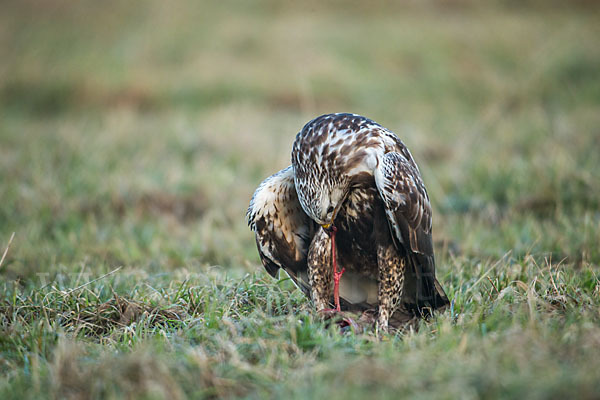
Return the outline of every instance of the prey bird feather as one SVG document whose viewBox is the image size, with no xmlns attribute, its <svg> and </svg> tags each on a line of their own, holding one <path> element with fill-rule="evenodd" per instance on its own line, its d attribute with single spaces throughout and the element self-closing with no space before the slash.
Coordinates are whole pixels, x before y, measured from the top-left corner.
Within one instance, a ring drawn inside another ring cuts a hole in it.
<svg viewBox="0 0 600 400">
<path fill-rule="evenodd" d="M 358 311 L 377 310 L 377 325 L 384 330 L 403 316 L 427 316 L 449 304 L 446 294 L 436 278 L 432 238 L 432 211 L 428 195 L 418 168 L 408 149 L 394 133 L 371 120 L 358 115 L 341 113 L 320 116 L 307 123 L 297 135 L 292 148 L 291 165 L 264 180 L 254 193 L 247 212 L 247 221 L 255 235 L 259 254 L 264 267 L 273 277 L 282 268 L 303 292 L 312 299 L 318 311 L 330 309 Z"/>
</svg>

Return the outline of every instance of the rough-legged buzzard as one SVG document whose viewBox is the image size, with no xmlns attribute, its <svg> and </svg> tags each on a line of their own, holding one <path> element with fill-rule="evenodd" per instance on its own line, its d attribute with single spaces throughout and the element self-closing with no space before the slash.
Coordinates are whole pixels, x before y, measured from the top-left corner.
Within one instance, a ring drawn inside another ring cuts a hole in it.
<svg viewBox="0 0 600 400">
<path fill-rule="evenodd" d="M 306 295 L 310 296 L 319 311 L 335 306 L 337 310 L 377 310 L 377 325 L 385 330 L 394 314 L 430 315 L 433 310 L 448 305 L 448 298 L 435 276 L 435 265 L 431 233 L 432 215 L 429 199 L 418 168 L 407 148 L 395 134 L 369 119 L 353 114 L 327 114 L 308 122 L 297 135 L 292 149 L 292 165 L 265 179 L 255 192 L 248 209 L 247 220 L 255 235 L 260 258 L 267 271 L 274 276 L 282 267 Z"/>
</svg>

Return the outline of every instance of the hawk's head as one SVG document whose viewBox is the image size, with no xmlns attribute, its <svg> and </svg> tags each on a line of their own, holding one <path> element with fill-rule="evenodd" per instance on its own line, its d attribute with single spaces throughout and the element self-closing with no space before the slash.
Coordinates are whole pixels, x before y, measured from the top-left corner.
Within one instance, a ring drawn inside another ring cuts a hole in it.
<svg viewBox="0 0 600 400">
<path fill-rule="evenodd" d="M 353 176 L 365 171 L 372 171 L 376 162 L 375 155 L 380 146 L 378 140 L 371 140 L 370 130 L 380 126 L 369 120 L 354 114 L 331 114 L 321 116 L 307 123 L 297 135 L 292 149 L 292 163 L 294 170 L 294 178 L 296 189 L 302 208 L 310 218 L 328 230 L 333 224 L 336 216 L 350 190 L 350 183 Z"/>
<path fill-rule="evenodd" d="M 330 228 L 334 221 L 338 211 L 349 193 L 349 187 L 344 183 L 333 183 L 325 181 L 296 179 L 296 188 L 301 206 L 308 216 L 326 229 Z"/>
<path fill-rule="evenodd" d="M 329 229 L 331 225 L 333 225 L 336 215 L 340 208 L 348 193 L 347 189 L 343 187 L 326 187 L 317 194 L 317 207 L 311 210 L 310 217 L 326 229 Z"/>
</svg>

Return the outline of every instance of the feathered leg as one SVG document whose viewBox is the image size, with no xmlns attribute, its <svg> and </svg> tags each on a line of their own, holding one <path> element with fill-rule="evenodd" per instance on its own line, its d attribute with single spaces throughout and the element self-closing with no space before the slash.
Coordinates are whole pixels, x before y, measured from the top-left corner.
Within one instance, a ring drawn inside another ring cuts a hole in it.
<svg viewBox="0 0 600 400">
<path fill-rule="evenodd" d="M 378 301 L 379 305 L 377 325 L 382 331 L 387 331 L 389 319 L 400 303 L 402 296 L 404 283 L 405 265 L 405 259 L 400 256 L 396 248 L 390 243 L 377 245 L 378 275 Z"/>
<path fill-rule="evenodd" d="M 333 289 L 333 272 L 331 266 L 331 240 L 327 233 L 320 228 L 315 235 L 309 248 L 307 261 L 308 263 L 308 272 L 309 282 L 311 289 L 311 296 L 317 311 L 322 311 L 329 308 L 329 301 L 331 297 Z"/>
</svg>

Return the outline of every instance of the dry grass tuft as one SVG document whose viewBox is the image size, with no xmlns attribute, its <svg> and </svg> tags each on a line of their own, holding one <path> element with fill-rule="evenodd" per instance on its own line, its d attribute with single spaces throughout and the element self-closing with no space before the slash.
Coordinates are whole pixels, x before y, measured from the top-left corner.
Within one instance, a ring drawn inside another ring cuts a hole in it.
<svg viewBox="0 0 600 400">
<path fill-rule="evenodd" d="M 4 299 L 0 305 L 0 318 L 5 326 L 9 327 L 15 325 L 27 325 L 40 318 L 58 322 L 65 331 L 80 336 L 101 339 L 110 333 L 112 337 L 117 337 L 140 322 L 147 328 L 179 325 L 187 316 L 187 312 L 180 306 L 162 307 L 126 298 L 114 293 L 111 299 L 100 303 L 97 298 L 91 301 L 88 296 L 75 293 L 68 294 L 62 291 L 48 292 L 44 297 L 44 304 L 40 305 L 32 298 L 19 298 L 19 304 L 11 303 Z M 89 291 L 85 294 L 96 295 Z"/>
</svg>

